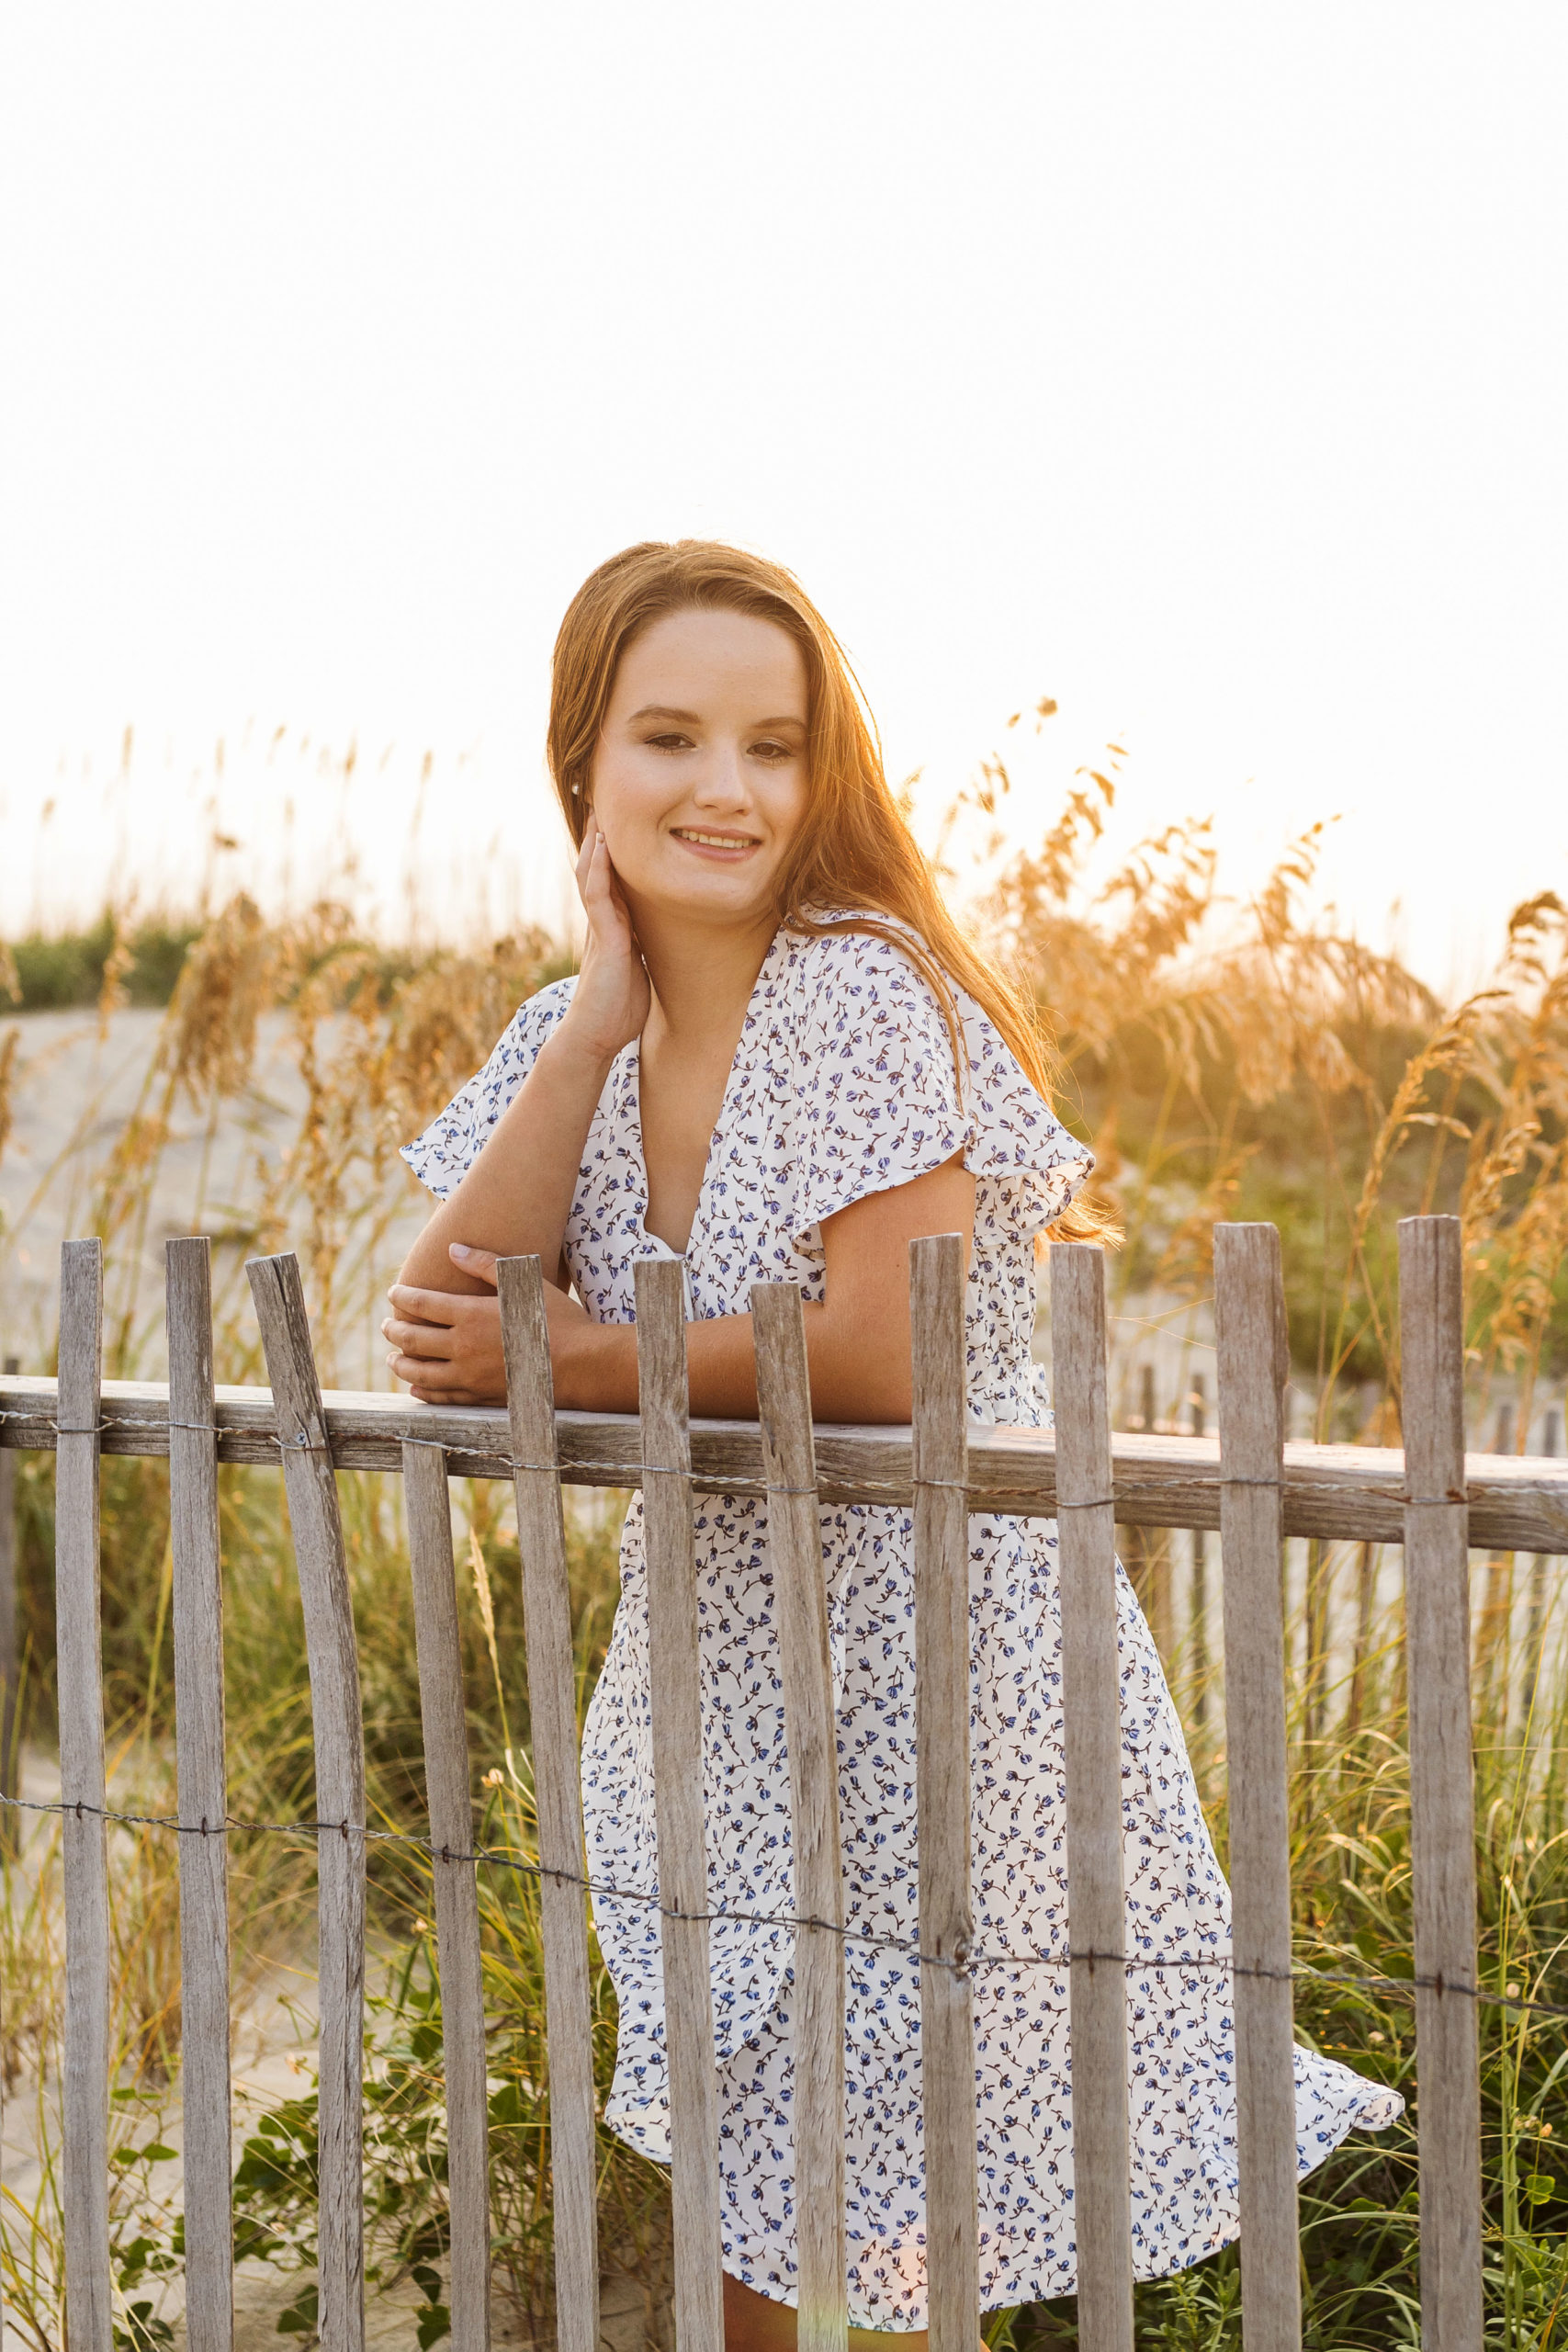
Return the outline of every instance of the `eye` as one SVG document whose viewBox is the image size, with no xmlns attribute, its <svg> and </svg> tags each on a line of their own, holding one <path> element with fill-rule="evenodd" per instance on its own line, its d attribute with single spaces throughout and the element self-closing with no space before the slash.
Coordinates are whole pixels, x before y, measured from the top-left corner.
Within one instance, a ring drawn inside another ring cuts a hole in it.
<svg viewBox="0 0 1568 2352">
<path fill-rule="evenodd" d="M 795 754 L 793 747 L 773 739 L 765 739 L 750 747 L 753 755 L 773 763 L 791 759 Z"/>
<path fill-rule="evenodd" d="M 649 747 L 665 752 L 673 752 L 691 747 L 691 738 L 676 731 L 648 736 L 645 741 Z"/>
</svg>

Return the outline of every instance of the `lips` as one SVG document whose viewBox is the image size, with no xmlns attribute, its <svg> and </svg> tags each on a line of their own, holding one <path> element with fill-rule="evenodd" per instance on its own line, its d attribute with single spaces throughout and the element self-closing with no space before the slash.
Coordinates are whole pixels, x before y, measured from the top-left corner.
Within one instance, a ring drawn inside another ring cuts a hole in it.
<svg viewBox="0 0 1568 2352">
<path fill-rule="evenodd" d="M 692 845 L 725 852 L 739 852 L 761 847 L 759 837 L 709 831 L 688 828 L 671 828 L 672 837 Z"/>
</svg>

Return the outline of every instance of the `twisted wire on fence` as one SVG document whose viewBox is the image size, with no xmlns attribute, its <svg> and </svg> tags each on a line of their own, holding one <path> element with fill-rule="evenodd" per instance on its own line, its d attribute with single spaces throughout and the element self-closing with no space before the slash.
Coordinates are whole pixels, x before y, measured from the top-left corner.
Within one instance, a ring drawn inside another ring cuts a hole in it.
<svg viewBox="0 0 1568 2352">
<path fill-rule="evenodd" d="M 925 1967 L 948 1970 L 963 1980 L 981 1967 L 1045 1966 L 1064 1972 L 1075 1959 L 1119 1965 L 1130 1972 L 1217 1970 L 1235 1977 L 1377 1992 L 1411 2000 L 1420 1989 L 1467 1997 L 1482 2005 L 1568 2020 L 1568 2006 L 1419 1974 L 1401 1977 L 1355 1975 L 1300 1966 L 1283 1972 L 1238 1963 L 1230 1955 L 1142 1955 L 1074 1948 L 1055 1951 L 964 1951 L 953 1958 L 923 1952 L 918 1942 L 795 1913 L 758 1913 L 724 1907 L 694 1912 L 664 1905 L 655 1894 L 533 1861 L 504 1848 L 482 1847 L 458 1851 L 417 1834 L 350 1823 L 302 1819 L 284 1824 L 228 1816 L 219 1824 L 183 1822 L 175 1815 L 120 1812 L 78 1803 L 0 1797 L 0 1806 L 43 1815 L 100 1818 L 107 1825 L 156 1828 L 189 1838 L 252 1834 L 306 1839 L 335 1835 L 412 1849 L 443 1864 L 496 1867 L 534 1878 L 578 1887 L 595 1898 L 639 1905 L 672 1920 L 823 1931 L 852 1944 L 907 1956 Z"/>
</svg>

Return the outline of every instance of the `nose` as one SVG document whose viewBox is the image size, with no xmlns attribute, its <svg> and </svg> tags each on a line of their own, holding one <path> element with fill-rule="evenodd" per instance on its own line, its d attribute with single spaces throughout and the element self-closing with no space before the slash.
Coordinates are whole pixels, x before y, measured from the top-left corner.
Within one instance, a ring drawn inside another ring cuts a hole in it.
<svg viewBox="0 0 1568 2352">
<path fill-rule="evenodd" d="M 698 805 L 715 813 L 737 811 L 750 808 L 751 797 L 739 742 L 724 741 L 715 743 L 693 796 Z"/>
</svg>

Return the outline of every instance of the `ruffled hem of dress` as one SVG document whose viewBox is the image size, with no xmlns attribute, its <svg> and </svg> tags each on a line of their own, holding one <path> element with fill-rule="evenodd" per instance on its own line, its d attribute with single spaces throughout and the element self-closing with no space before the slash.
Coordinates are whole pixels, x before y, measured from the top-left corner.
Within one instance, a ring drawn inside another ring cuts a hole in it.
<svg viewBox="0 0 1568 2352">
<path fill-rule="evenodd" d="M 428 1133 L 400 1147 L 398 1156 L 403 1160 L 417 1182 L 438 1201 L 445 1201 L 455 1188 L 461 1176 L 442 1171 L 438 1164 L 438 1145 Z"/>
<path fill-rule="evenodd" d="M 1211 2224 L 1197 2245 L 1189 2239 L 1176 2261 L 1134 2218 L 1133 2234 L 1134 2275 L 1140 2283 L 1178 2275 L 1234 2244 L 1239 2235 L 1238 2188 L 1235 2172 L 1227 2169 L 1213 2184 L 1209 2199 Z M 1366 2095 L 1310 2118 L 1306 2129 L 1315 2143 L 1304 2150 L 1298 2136 L 1298 2178 L 1305 2179 L 1355 2132 L 1377 2132 L 1390 2128 L 1405 2109 L 1404 2098 L 1396 2090 L 1361 2082 Z M 983 2313 L 1073 2294 L 1077 2288 L 1076 2249 L 1065 2253 L 1038 2251 L 1005 2276 L 985 2276 L 986 2244 L 981 2242 Z M 794 2309 L 798 2290 L 758 2273 L 777 2261 L 779 2250 L 771 2241 L 757 2257 L 723 2230 L 722 2245 L 726 2269 L 754 2292 Z M 666 2165 L 671 2161 L 668 2111 L 661 2102 L 652 2102 L 645 2118 L 605 2110 L 608 2127 L 638 2153 Z M 860 2302 L 851 2295 L 850 2325 L 892 2333 L 915 2333 L 928 2324 L 922 2291 L 900 2306 Z M 923 2233 L 908 2243 L 878 2240 L 878 2257 L 893 2265 L 924 2258 Z"/>
<path fill-rule="evenodd" d="M 954 1113 L 945 1123 L 930 1126 L 916 1149 L 871 1167 L 847 1162 L 837 1177 L 826 1170 L 816 1186 L 805 1185 L 794 1206 L 791 1238 L 797 1246 L 808 1246 L 822 1223 L 844 1208 L 934 1172 L 963 1152 L 968 1164 L 967 1149 L 971 1137 L 970 1124 Z"/>
<path fill-rule="evenodd" d="M 795 1203 L 791 1238 L 797 1246 L 809 1247 L 823 1222 L 844 1208 L 930 1174 L 961 1155 L 965 1170 L 998 1189 L 1007 1198 L 1010 1226 L 1026 1238 L 1057 1220 L 1081 1190 L 1094 1166 L 1093 1156 L 1072 1137 L 1066 1138 L 1077 1159 L 1067 1156 L 1046 1167 L 1020 1162 L 998 1150 L 973 1119 L 954 1115 L 922 1137 L 919 1150 L 874 1169 L 846 1167 L 840 1181 L 821 1183 Z"/>
<path fill-rule="evenodd" d="M 604 2108 L 604 2120 L 607 2128 L 635 2152 L 657 2163 L 668 2165 L 672 2160 L 668 2101 L 652 2098 L 645 2102 L 618 2102 L 612 2098 Z"/>
</svg>

